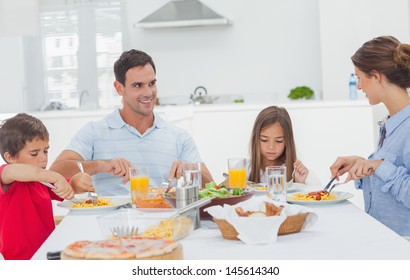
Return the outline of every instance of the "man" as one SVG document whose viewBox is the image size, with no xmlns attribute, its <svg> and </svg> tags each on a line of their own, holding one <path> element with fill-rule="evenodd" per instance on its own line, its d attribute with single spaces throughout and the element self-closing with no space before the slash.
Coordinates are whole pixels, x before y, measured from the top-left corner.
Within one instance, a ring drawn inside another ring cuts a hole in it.
<svg viewBox="0 0 410 280">
<path fill-rule="evenodd" d="M 149 170 L 150 185 L 157 186 L 162 182 L 182 176 L 182 162 L 201 162 L 200 155 L 192 138 L 185 130 L 167 122 L 153 112 L 157 97 L 156 76 L 155 64 L 150 56 L 142 51 L 131 50 L 123 53 L 114 65 L 115 80 L 114 85 L 117 92 L 122 98 L 123 107 L 114 111 L 100 121 L 88 123 L 77 132 L 66 149 L 56 159 L 50 169 L 69 177 L 78 172 L 77 161 L 81 161 L 85 172 L 93 176 L 94 185 L 100 195 L 120 195 L 129 193 L 129 170 L 130 166 L 143 167 Z M 202 163 L 202 182 L 205 183 L 213 180 L 206 166 Z"/>
</svg>

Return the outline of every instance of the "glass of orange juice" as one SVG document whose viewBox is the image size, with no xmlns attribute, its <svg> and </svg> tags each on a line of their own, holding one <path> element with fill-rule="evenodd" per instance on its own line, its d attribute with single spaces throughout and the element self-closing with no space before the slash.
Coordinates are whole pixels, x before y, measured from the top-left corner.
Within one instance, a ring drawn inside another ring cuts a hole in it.
<svg viewBox="0 0 410 280">
<path fill-rule="evenodd" d="M 132 167 L 129 169 L 130 175 L 130 193 L 131 191 L 132 204 L 136 204 L 136 201 L 137 197 L 147 197 L 149 194 L 149 177 L 146 168 L 140 167 L 141 168 Z"/>
<path fill-rule="evenodd" d="M 246 172 L 246 159 L 244 158 L 229 158 L 228 161 L 229 178 L 229 182 L 230 188 L 246 188 L 246 181 L 247 177 Z"/>
</svg>

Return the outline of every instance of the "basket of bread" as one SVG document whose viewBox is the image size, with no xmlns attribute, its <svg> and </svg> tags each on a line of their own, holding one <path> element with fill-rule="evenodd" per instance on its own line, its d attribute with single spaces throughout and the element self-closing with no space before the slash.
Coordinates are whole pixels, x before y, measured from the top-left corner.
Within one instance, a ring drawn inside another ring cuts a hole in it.
<svg viewBox="0 0 410 280">
<path fill-rule="evenodd" d="M 317 219 L 317 215 L 310 209 L 300 205 L 280 204 L 264 198 L 257 201 L 248 201 L 234 205 L 215 206 L 204 209 L 213 216 L 213 220 L 217 225 L 221 233 L 223 238 L 230 240 L 241 240 L 248 244 L 257 244 L 270 243 L 276 241 L 277 236 L 296 233 L 313 225 Z"/>
</svg>

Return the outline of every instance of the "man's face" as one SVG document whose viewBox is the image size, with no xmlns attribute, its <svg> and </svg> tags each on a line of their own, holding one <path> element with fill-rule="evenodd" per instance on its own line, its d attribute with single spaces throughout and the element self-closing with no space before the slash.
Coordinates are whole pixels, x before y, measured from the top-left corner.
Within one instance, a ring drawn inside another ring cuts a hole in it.
<svg viewBox="0 0 410 280">
<path fill-rule="evenodd" d="M 48 154 L 49 144 L 48 140 L 42 140 L 37 138 L 30 142 L 27 142 L 24 148 L 18 153 L 16 157 L 11 158 L 10 163 L 30 164 L 31 165 L 37 166 L 44 169 L 47 167 L 48 161 Z"/>
<path fill-rule="evenodd" d="M 134 67 L 129 69 L 126 73 L 125 85 L 122 85 L 118 82 L 116 82 L 116 88 L 119 95 L 123 96 L 124 106 L 128 107 L 133 111 L 144 116 L 149 116 L 152 114 L 154 106 L 156 102 L 157 94 L 156 80 L 156 76 L 154 70 L 150 64 L 144 66 Z"/>
</svg>

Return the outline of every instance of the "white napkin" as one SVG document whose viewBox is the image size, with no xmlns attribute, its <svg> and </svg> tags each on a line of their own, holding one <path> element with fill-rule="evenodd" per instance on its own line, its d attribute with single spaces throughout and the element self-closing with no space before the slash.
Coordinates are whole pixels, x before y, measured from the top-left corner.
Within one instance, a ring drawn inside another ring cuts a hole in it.
<svg viewBox="0 0 410 280">
<path fill-rule="evenodd" d="M 309 212 L 309 213 L 302 229 L 306 229 L 314 224 L 317 219 L 317 215 L 310 209 L 299 205 L 285 204 L 275 202 L 266 197 L 261 197 L 242 202 L 235 205 L 214 206 L 203 209 L 216 219 L 224 219 L 230 223 L 235 228 L 238 233 L 238 239 L 249 245 L 262 244 L 267 244 L 275 242 L 277 239 L 279 228 L 288 216 Z M 278 206 L 283 204 L 285 207 L 282 211 L 280 216 L 262 217 L 242 217 L 238 216 L 235 210 L 236 207 L 241 207 L 246 211 L 260 211 L 260 207 L 265 201 L 272 203 Z"/>
</svg>

